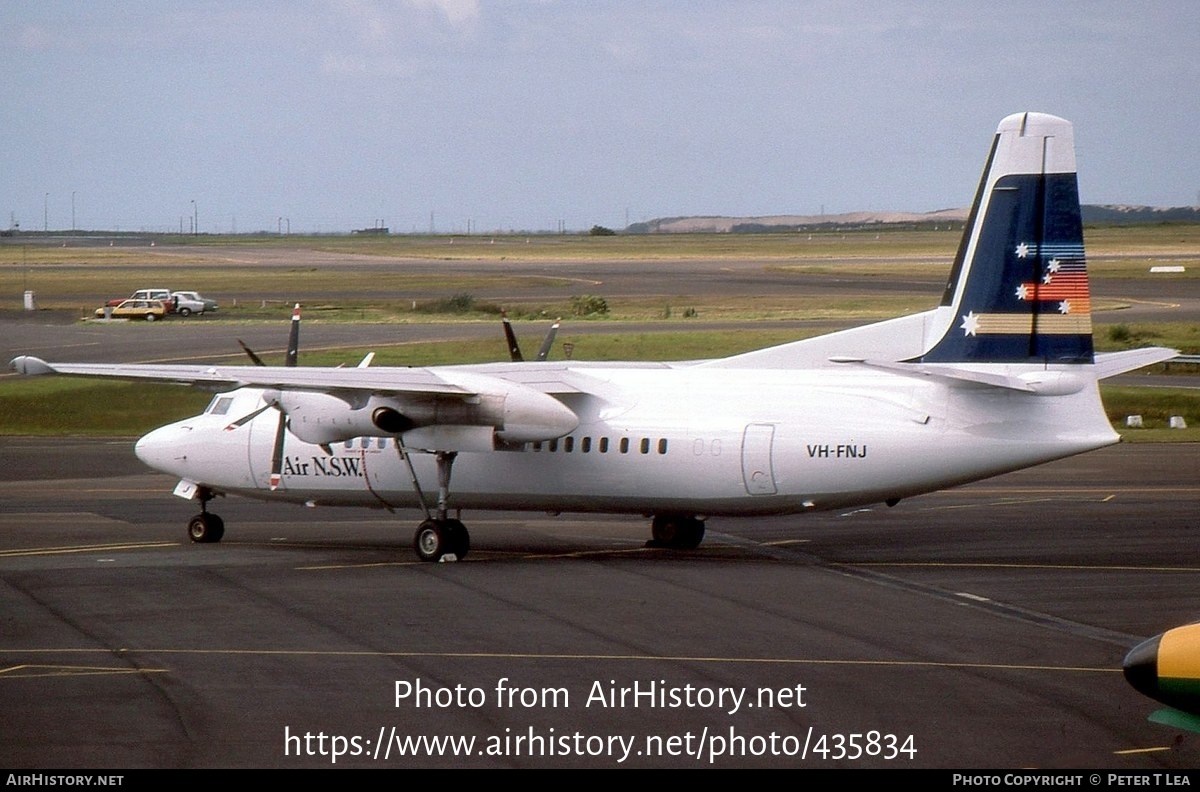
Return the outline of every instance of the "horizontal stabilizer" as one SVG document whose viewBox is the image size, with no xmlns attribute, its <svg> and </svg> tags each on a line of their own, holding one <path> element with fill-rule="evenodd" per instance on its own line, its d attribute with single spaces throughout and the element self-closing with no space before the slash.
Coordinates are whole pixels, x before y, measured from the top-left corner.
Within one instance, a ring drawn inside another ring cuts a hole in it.
<svg viewBox="0 0 1200 792">
<path fill-rule="evenodd" d="M 1058 396 L 1076 393 L 1092 382 L 1093 378 L 1082 372 L 1059 369 L 1041 369 L 1015 374 L 1007 374 L 992 370 L 981 370 L 961 365 L 945 364 L 926 364 L 845 358 L 830 358 L 831 363 L 856 364 L 892 372 L 903 376 L 941 380 L 951 385 L 999 388 L 1040 396 Z"/>
<path fill-rule="evenodd" d="M 1172 349 L 1157 347 L 1152 347 L 1107 353 L 1100 353 L 1095 355 L 1096 370 L 1098 379 L 1103 379 L 1157 363 L 1168 361 L 1178 356 L 1180 351 Z"/>
<path fill-rule="evenodd" d="M 831 362 L 840 363 L 852 363 L 888 371 L 909 377 L 939 379 L 953 383 L 970 384 L 995 387 L 1031 393 L 1036 392 L 1036 388 L 1022 378 L 995 373 L 971 370 L 948 365 L 905 363 L 885 361 L 857 360 L 845 358 L 830 358 Z"/>
</svg>

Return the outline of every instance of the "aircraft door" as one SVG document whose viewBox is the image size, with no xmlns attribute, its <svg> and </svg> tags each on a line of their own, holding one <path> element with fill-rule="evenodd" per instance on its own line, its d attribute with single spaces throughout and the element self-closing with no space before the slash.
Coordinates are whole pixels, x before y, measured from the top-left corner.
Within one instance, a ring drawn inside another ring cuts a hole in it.
<svg viewBox="0 0 1200 792">
<path fill-rule="evenodd" d="M 744 483 L 747 493 L 751 495 L 771 495 L 777 492 L 772 459 L 774 424 L 748 424 L 744 431 L 742 445 L 742 468 Z"/>
<path fill-rule="evenodd" d="M 268 487 L 271 468 L 271 460 L 278 414 L 272 409 L 263 414 L 271 417 L 269 422 L 260 416 L 246 425 L 247 461 L 253 485 L 256 489 L 264 489 Z"/>
</svg>

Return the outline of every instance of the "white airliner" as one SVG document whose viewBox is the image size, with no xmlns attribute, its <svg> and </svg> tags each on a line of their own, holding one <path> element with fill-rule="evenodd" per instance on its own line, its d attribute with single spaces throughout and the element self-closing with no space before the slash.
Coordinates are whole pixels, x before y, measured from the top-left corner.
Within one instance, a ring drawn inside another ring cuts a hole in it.
<svg viewBox="0 0 1200 792">
<path fill-rule="evenodd" d="M 151 467 L 181 477 L 174 493 L 201 503 L 187 530 L 196 542 L 219 541 L 224 522 L 205 507 L 216 494 L 232 494 L 312 505 L 348 505 L 425 510 L 412 544 L 422 560 L 465 556 L 470 536 L 452 511 L 471 508 L 652 514 L 652 538 L 658 546 L 693 548 L 701 542 L 707 517 L 798 513 L 899 500 L 1102 447 L 1118 441 L 1098 398 L 1097 379 L 1167 359 L 1176 352 L 1158 348 L 1094 355 L 1072 129 L 1066 120 L 1043 114 L 1022 112 L 1000 122 L 940 306 L 918 314 L 721 359 L 684 363 L 519 362 L 421 368 L 52 364 L 26 355 L 11 362 L 23 374 L 53 373 L 179 382 L 220 390 L 203 414 L 159 428 L 137 441 L 136 454 Z"/>
</svg>

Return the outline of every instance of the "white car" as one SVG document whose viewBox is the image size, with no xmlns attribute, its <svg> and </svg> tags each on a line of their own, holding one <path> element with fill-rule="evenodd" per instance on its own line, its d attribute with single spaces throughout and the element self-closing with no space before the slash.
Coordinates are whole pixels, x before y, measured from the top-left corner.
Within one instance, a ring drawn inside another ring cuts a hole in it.
<svg viewBox="0 0 1200 792">
<path fill-rule="evenodd" d="M 156 300 L 161 302 L 166 312 L 171 314 L 175 309 L 175 304 L 174 299 L 169 289 L 161 288 L 153 288 L 151 289 L 139 289 L 125 299 L 136 300 Z M 116 307 L 125 300 L 121 299 L 113 299 L 107 301 L 106 306 Z"/>
<path fill-rule="evenodd" d="M 175 312 L 181 316 L 186 317 L 194 313 L 201 314 L 218 310 L 219 306 L 216 301 L 203 297 L 194 291 L 179 291 L 171 293 L 175 303 Z"/>
</svg>

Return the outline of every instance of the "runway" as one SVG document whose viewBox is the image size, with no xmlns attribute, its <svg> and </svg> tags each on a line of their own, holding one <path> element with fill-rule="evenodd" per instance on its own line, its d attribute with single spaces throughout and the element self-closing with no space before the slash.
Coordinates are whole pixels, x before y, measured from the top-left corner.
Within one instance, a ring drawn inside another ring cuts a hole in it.
<svg viewBox="0 0 1200 792">
<path fill-rule="evenodd" d="M 1200 617 L 1194 532 L 1200 445 L 1125 445 L 888 507 L 776 519 L 710 520 L 706 542 L 695 553 L 646 549 L 644 519 L 471 513 L 472 553 L 462 563 L 413 563 L 409 542 L 416 515 L 267 505 L 234 499 L 218 503 L 229 528 L 219 545 L 192 545 L 183 534 L 193 506 L 170 495 L 174 481 L 142 469 L 127 441 L 0 440 L 0 702 L 5 713 L 0 762 L 9 767 L 633 767 L 1192 768 L 1199 757 L 1195 738 L 1145 721 L 1156 705 L 1127 686 L 1119 670 L 1121 658 L 1139 639 Z"/>
</svg>

